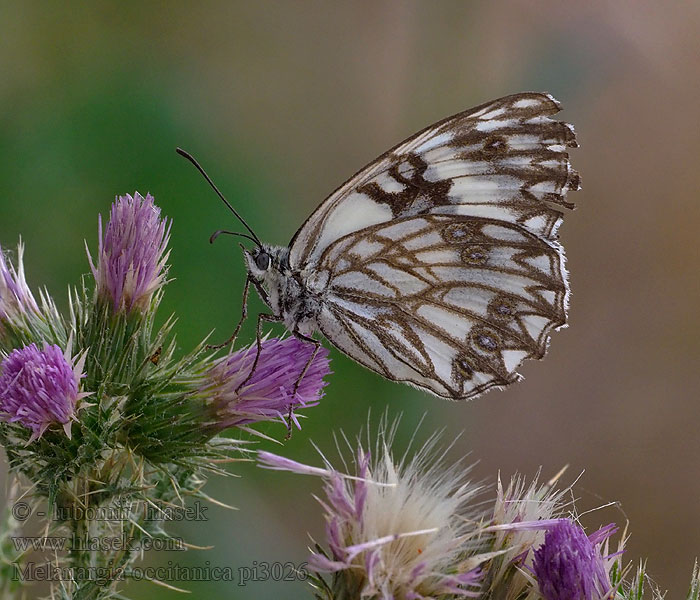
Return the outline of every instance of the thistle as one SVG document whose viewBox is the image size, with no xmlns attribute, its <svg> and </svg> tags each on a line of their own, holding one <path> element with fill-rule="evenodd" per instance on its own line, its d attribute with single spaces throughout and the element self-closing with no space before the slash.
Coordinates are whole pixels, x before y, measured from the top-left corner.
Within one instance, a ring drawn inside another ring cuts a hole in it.
<svg viewBox="0 0 700 600">
<path fill-rule="evenodd" d="M 488 565 L 488 591 L 491 596 L 514 598 L 527 593 L 532 587 L 532 578 L 528 575 L 532 570 L 532 556 L 531 549 L 543 543 L 547 529 L 555 525 L 564 517 L 566 504 L 564 499 L 568 488 L 559 489 L 555 486 L 561 473 L 545 484 L 539 483 L 537 477 L 529 484 L 519 475 L 514 476 L 505 490 L 499 475 L 496 486 L 496 494 L 490 521 L 494 536 L 492 546 L 494 557 Z"/>
<path fill-rule="evenodd" d="M 338 470 L 322 455 L 324 466 L 307 465 L 266 451 L 257 452 L 260 467 L 320 477 L 324 483 L 324 497 L 319 499 L 326 522 L 326 548 L 316 543 L 307 564 L 314 573 L 311 580 L 317 600 L 389 599 L 396 600 L 455 600 L 466 596 L 486 600 L 662 600 L 663 594 L 650 584 L 643 564 L 631 578 L 621 560 L 626 537 L 622 537 L 615 552 L 609 552 L 610 537 L 618 530 L 612 523 L 587 536 L 573 517 L 575 504 L 566 498 L 571 489 L 555 487 L 561 473 L 544 485 L 515 475 L 506 490 L 498 479 L 493 501 L 486 500 L 487 486 L 469 483 L 459 462 L 445 467 L 435 434 L 414 454 L 395 460 L 391 448 L 397 424 L 387 429 L 384 420 L 372 455 L 359 440 L 356 445 L 343 438 L 348 447 L 355 446 L 352 472 L 347 472 L 350 461 L 342 460 L 343 470 Z M 687 599 L 700 599 L 700 571 L 696 565 Z"/>
<path fill-rule="evenodd" d="M 209 404 L 216 429 L 245 426 L 259 421 L 279 419 L 284 422 L 284 417 L 291 415 L 297 428 L 301 428 L 293 409 L 316 406 L 323 395 L 324 379 L 330 372 L 327 349 L 321 347 L 317 352 L 312 345 L 291 337 L 284 339 L 267 339 L 262 342 L 260 355 L 255 370 L 251 373 L 257 350 L 255 345 L 218 360 L 205 375 L 201 391 L 212 398 Z"/>
<path fill-rule="evenodd" d="M 612 588 L 604 557 L 601 554 L 600 547 L 617 529 L 613 523 L 587 537 L 582 528 L 571 520 L 563 519 L 546 532 L 544 543 L 534 552 L 533 570 L 542 596 L 547 600 L 605 600 Z"/>
<path fill-rule="evenodd" d="M 137 192 L 133 197 L 129 195 L 118 197 L 112 207 L 110 219 L 103 235 L 101 215 L 99 219 L 99 242 L 97 264 L 94 264 L 88 251 L 91 269 L 96 281 L 96 294 L 99 299 L 109 302 L 114 313 L 122 312 L 129 313 L 135 310 L 143 312 L 147 310 L 154 293 L 164 284 L 168 254 L 166 250 L 169 237 L 171 224 L 160 217 L 160 210 L 154 203 L 153 197 L 148 193 L 145 198 Z"/>
<path fill-rule="evenodd" d="M 475 499 L 483 488 L 465 479 L 469 469 L 458 463 L 445 467 L 436 444 L 437 436 L 432 437 L 415 456 L 395 460 L 390 449 L 396 427 L 383 427 L 379 431 L 374 457 L 358 442 L 355 454 L 353 475 L 337 471 L 324 457 L 326 468 L 310 467 L 267 452 L 259 452 L 258 457 L 262 467 L 305 474 L 316 474 L 324 480 L 325 499 L 319 501 L 324 511 L 328 552 L 317 546 L 309 560 L 310 567 L 318 573 L 314 582 L 325 598 L 352 598 L 411 599 L 444 597 L 477 597 L 483 574 L 481 566 L 489 557 L 481 552 L 479 523 L 485 516 Z M 323 572 L 333 573 L 332 583 L 328 583 L 321 577 Z"/>
<path fill-rule="evenodd" d="M 20 316 L 33 312 L 39 314 L 39 308 L 27 284 L 24 271 L 23 258 L 24 247 L 20 239 L 17 255 L 17 267 L 8 262 L 0 245 L 0 333 L 4 322 L 16 322 Z"/>
<path fill-rule="evenodd" d="M 61 317 L 47 293 L 41 294 L 41 309 L 26 284 L 20 244 L 17 269 L 0 253 L 0 438 L 13 473 L 24 475 L 25 497 L 33 503 L 48 503 L 52 533 L 66 538 L 65 550 L 52 557 L 52 565 L 69 575 L 55 585 L 51 593 L 66 599 L 115 597 L 121 583 L 144 553 L 138 549 L 144 540 L 168 539 L 163 514 L 183 506 L 188 496 L 206 500 L 202 489 L 209 474 L 230 474 L 219 464 L 245 458 L 245 447 L 236 434 L 263 420 L 282 420 L 297 408 L 317 405 L 330 372 L 326 349 L 314 353 L 314 346 L 295 339 L 265 339 L 255 370 L 257 345 L 220 358 L 203 343 L 178 359 L 171 318 L 159 329 L 155 328 L 156 314 L 166 281 L 170 221 L 162 217 L 152 197 L 137 194 L 116 199 L 104 231 L 99 218 L 99 248 L 95 262 L 89 257 L 95 287 L 87 279 L 70 293 L 70 317 Z M 91 539 L 113 539 L 116 534 L 125 537 L 118 546 L 91 551 Z M 91 518 L 91 509 L 111 509 L 116 518 Z"/>
<path fill-rule="evenodd" d="M 12 423 L 18 423 L 32 431 L 28 444 L 42 436 L 45 430 L 53 424 L 61 425 L 67 437 L 71 438 L 71 423 L 76 420 L 77 404 L 90 392 L 79 392 L 80 381 L 83 377 L 84 355 L 76 360 L 72 359 L 57 346 L 45 344 L 43 350 L 39 350 L 34 343 L 24 348 L 13 351 L 0 365 L 0 419 Z"/>
<path fill-rule="evenodd" d="M 51 596 L 67 600 L 120 598 L 120 585 L 143 556 L 142 542 L 169 541 L 166 514 L 182 507 L 188 498 L 209 499 L 202 490 L 210 474 L 230 475 L 220 464 L 249 458 L 248 436 L 259 422 L 287 420 L 299 427 L 297 411 L 317 405 L 324 394 L 329 367 L 328 352 L 294 338 L 270 339 L 219 357 L 204 342 L 178 358 L 172 318 L 156 329 L 156 314 L 166 281 L 170 224 L 150 197 L 138 195 L 117 197 L 104 233 L 99 219 L 99 250 L 90 266 L 95 280 L 70 291 L 70 317 L 61 316 L 47 291 L 40 292 L 38 304 L 25 280 L 21 242 L 15 267 L 0 250 L 0 435 L 14 479 L 13 497 L 26 499 L 32 507 L 48 506 L 47 532 L 66 539 L 65 547 L 51 556 L 51 565 L 69 574 L 50 589 Z M 325 497 L 319 501 L 326 524 L 326 544 L 315 544 L 309 560 L 315 597 L 324 600 L 453 600 L 466 597 L 487 600 L 659 600 L 664 596 L 651 584 L 643 562 L 632 575 L 621 559 L 626 537 L 623 533 L 616 552 L 608 551 L 613 524 L 586 535 L 575 519 L 576 508 L 567 488 L 557 489 L 558 476 L 543 485 L 515 476 L 505 489 L 499 478 L 491 499 L 488 486 L 471 482 L 463 459 L 449 465 L 434 433 L 416 453 L 396 456 L 392 447 L 398 425 L 382 420 L 375 443 L 342 441 L 351 450 L 338 469 L 322 455 L 323 466 L 310 466 L 264 451 L 257 452 L 261 467 L 321 477 Z M 22 523 L 11 514 L 0 520 L 0 595 L 7 599 L 20 595 L 26 555 L 12 546 Z M 696 563 L 687 599 L 700 600 L 700 573 Z M 120 545 L 92 551 L 89 544 L 121 536 Z M 115 518 L 90 517 L 90 509 L 116 510 Z"/>
</svg>

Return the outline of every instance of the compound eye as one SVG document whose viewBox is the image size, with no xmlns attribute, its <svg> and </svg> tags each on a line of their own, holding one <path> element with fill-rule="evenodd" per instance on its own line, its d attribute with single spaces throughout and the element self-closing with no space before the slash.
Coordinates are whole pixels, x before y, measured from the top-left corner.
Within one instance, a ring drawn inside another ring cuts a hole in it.
<svg viewBox="0 0 700 600">
<path fill-rule="evenodd" d="M 268 269 L 270 264 L 270 258 L 268 254 L 262 251 L 255 259 L 256 266 L 261 270 L 264 271 Z"/>
</svg>

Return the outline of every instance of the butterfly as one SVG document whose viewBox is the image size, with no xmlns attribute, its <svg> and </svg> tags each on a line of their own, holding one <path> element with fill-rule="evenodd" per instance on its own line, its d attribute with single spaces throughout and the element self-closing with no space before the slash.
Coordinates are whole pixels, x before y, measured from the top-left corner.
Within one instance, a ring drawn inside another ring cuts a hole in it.
<svg viewBox="0 0 700 600">
<path fill-rule="evenodd" d="M 569 291 L 564 250 L 556 238 L 564 210 L 574 208 L 566 193 L 580 188 L 578 173 L 570 166 L 568 148 L 577 147 L 573 126 L 550 118 L 561 106 L 550 94 L 526 92 L 500 98 L 445 119 L 418 132 L 360 170 L 325 199 L 296 232 L 287 248 L 264 244 L 219 191 L 193 157 L 178 148 L 178 152 L 193 162 L 249 233 L 217 230 L 211 241 L 222 233 L 241 236 L 256 244 L 252 250 L 243 249 L 247 269 L 242 316 L 230 341 L 234 340 L 245 317 L 249 287 L 253 286 L 271 311 L 258 316 L 258 342 L 263 321 L 282 322 L 292 334 L 319 346 L 312 335 L 317 330 L 333 345 L 360 364 L 390 380 L 408 383 L 439 396 L 456 400 L 472 398 L 491 388 L 502 387 L 520 379 L 517 369 L 524 360 L 544 357 L 552 331 L 566 326 Z"/>
</svg>

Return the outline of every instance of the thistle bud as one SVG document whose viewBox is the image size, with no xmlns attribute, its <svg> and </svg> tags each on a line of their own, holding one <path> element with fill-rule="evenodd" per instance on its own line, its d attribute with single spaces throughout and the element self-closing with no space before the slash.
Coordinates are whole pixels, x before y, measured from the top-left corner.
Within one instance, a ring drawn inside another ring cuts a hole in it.
<svg viewBox="0 0 700 600">
<path fill-rule="evenodd" d="M 148 311 L 153 295 L 165 282 L 168 241 L 171 223 L 160 217 L 160 210 L 154 203 L 153 197 L 149 194 L 144 198 L 137 192 L 133 197 L 129 195 L 118 197 L 112 206 L 109 222 L 103 234 L 101 215 L 99 219 L 99 246 L 96 266 L 88 253 L 90 264 L 97 286 L 97 298 L 111 303 L 114 313 L 123 312 L 128 314 L 135 310 L 142 312 Z"/>
</svg>

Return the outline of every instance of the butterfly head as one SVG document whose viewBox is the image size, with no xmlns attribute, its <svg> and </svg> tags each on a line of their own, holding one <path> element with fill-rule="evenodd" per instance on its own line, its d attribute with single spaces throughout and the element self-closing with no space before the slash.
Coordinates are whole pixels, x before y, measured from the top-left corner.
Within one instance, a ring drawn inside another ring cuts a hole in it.
<svg viewBox="0 0 700 600">
<path fill-rule="evenodd" d="M 285 247 L 275 247 L 264 244 L 251 250 L 243 249 L 246 262 L 247 270 L 252 277 L 262 283 L 269 279 L 281 275 L 288 275 L 290 270 L 288 257 L 290 251 Z"/>
<path fill-rule="evenodd" d="M 260 296 L 276 315 L 280 315 L 282 311 L 282 297 L 287 287 L 286 283 L 290 280 L 291 272 L 288 259 L 289 249 L 285 247 L 275 247 L 262 244 L 250 250 L 243 248 L 248 276 L 257 290 Z"/>
</svg>

